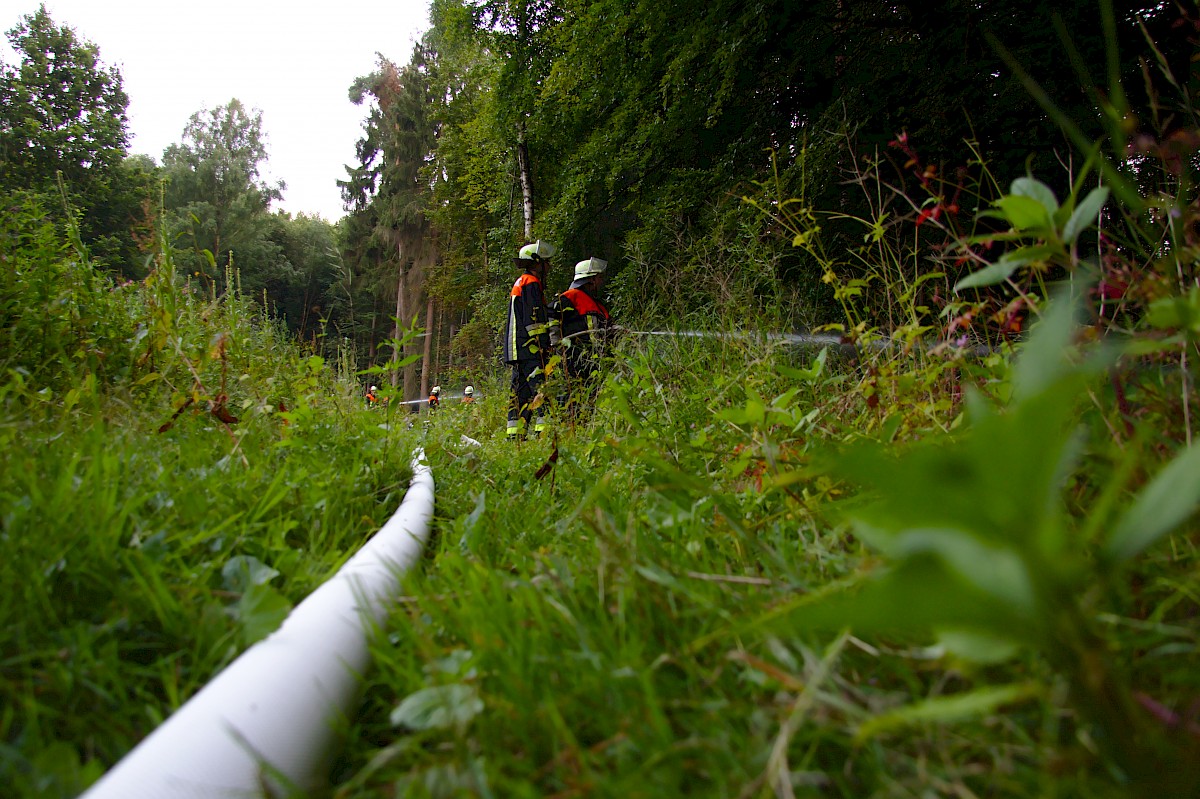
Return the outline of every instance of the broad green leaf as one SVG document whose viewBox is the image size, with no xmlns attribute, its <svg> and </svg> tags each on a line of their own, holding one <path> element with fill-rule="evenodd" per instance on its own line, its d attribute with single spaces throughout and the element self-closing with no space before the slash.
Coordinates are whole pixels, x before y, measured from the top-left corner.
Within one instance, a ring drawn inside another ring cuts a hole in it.
<svg viewBox="0 0 1200 799">
<path fill-rule="evenodd" d="M 404 358 L 399 361 L 389 365 L 390 368 L 396 370 L 421 360 L 424 356 L 420 354 L 414 354 Z"/>
<path fill-rule="evenodd" d="M 1200 333 L 1200 289 L 1194 289 L 1185 297 L 1168 297 L 1157 300 L 1151 303 L 1145 318 L 1147 324 L 1156 329 L 1171 330 L 1183 330 Z"/>
<path fill-rule="evenodd" d="M 222 568 L 222 575 L 224 584 L 227 590 L 237 592 L 244 592 L 257 585 L 265 585 L 278 576 L 279 572 L 264 564 L 255 557 L 239 555 L 229 559 Z"/>
<path fill-rule="evenodd" d="M 1057 253 L 1054 248 L 1044 245 L 1033 245 L 1019 248 L 1003 255 L 994 263 L 962 279 L 955 284 L 954 289 L 957 292 L 967 288 L 974 288 L 997 284 L 1007 279 L 1019 268 L 1030 263 L 1047 259 Z"/>
<path fill-rule="evenodd" d="M 1013 376 L 1014 390 L 1018 399 L 1031 397 L 1065 374 L 1072 367 L 1068 359 L 1075 325 L 1077 304 L 1069 295 L 1060 293 L 1049 304 L 1038 323 L 1033 326 L 1028 340 L 1021 348 Z"/>
<path fill-rule="evenodd" d="M 884 420 L 879 429 L 878 440 L 891 443 L 904 420 L 903 414 L 899 413 L 892 413 Z"/>
<path fill-rule="evenodd" d="M 806 470 L 792 470 L 780 472 L 776 474 L 764 475 L 763 480 L 763 489 L 766 491 L 775 488 L 782 488 L 814 479 L 814 475 L 810 472 Z"/>
<path fill-rule="evenodd" d="M 484 710 L 484 703 L 474 686 L 460 683 L 422 689 L 406 697 L 390 714 L 391 723 L 396 726 L 403 726 L 413 730 L 464 728 L 473 718 Z"/>
<path fill-rule="evenodd" d="M 922 556 L 910 558 L 888 569 L 878 576 L 871 576 L 850 587 L 840 586 L 805 596 L 772 611 L 756 623 L 789 630 L 834 630 L 849 628 L 858 633 L 884 633 L 888 634 L 929 633 L 939 629 L 952 628 L 970 629 L 1018 644 L 1029 642 L 1039 634 L 1037 628 L 1004 604 L 985 594 L 961 579 L 936 558 Z"/>
<path fill-rule="evenodd" d="M 948 653 L 963 660 L 979 664 L 990 664 L 1003 662 L 1012 658 L 1018 653 L 1019 648 L 1011 639 L 999 637 L 978 631 L 959 628 L 943 628 L 936 631 L 939 642 Z"/>
<path fill-rule="evenodd" d="M 1146 486 L 1114 528 L 1106 548 L 1107 555 L 1114 560 L 1125 560 L 1141 552 L 1194 514 L 1200 501 L 1200 445 L 1193 445 L 1182 452 Z"/>
<path fill-rule="evenodd" d="M 771 409 L 774 413 L 778 414 L 791 408 L 797 395 L 801 390 L 797 387 L 793 387 L 771 400 Z"/>
<path fill-rule="evenodd" d="M 1037 179 L 1030 177 L 1024 177 L 1014 180 L 1011 186 L 1010 194 L 1035 200 L 1046 212 L 1048 217 L 1052 217 L 1059 209 L 1059 205 L 1052 189 Z"/>
<path fill-rule="evenodd" d="M 241 632 L 241 638 L 244 645 L 250 645 L 268 636 L 278 628 L 291 611 L 292 605 L 285 597 L 267 584 L 254 584 L 243 593 L 237 607 L 237 616 Z"/>
<path fill-rule="evenodd" d="M 1039 696 L 1040 689 L 1033 682 L 1003 686 L 983 688 L 963 694 L 936 697 L 899 708 L 872 718 L 860 726 L 854 740 L 859 743 L 888 732 L 924 723 L 951 723 L 979 717 L 995 712 L 1000 707 Z"/>
<path fill-rule="evenodd" d="M 1122 350 L 1124 354 L 1132 356 L 1150 355 L 1165 352 L 1177 352 L 1181 346 L 1185 344 L 1185 338 L 1177 335 L 1159 339 L 1140 338 L 1129 341 Z"/>
<path fill-rule="evenodd" d="M 969 288 L 978 288 L 998 284 L 1009 278 L 1023 263 L 1003 257 L 979 271 L 971 274 L 957 282 L 953 288 L 956 293 Z"/>
<path fill-rule="evenodd" d="M 765 418 L 766 404 L 760 394 L 750 386 L 746 386 L 746 394 L 747 396 L 745 408 L 747 421 L 751 423 L 759 426 L 763 425 Z"/>
<path fill-rule="evenodd" d="M 1048 231 L 1051 224 L 1051 216 L 1046 207 L 1036 199 L 1025 196 L 1015 195 L 1007 195 L 996 202 L 1003 216 L 1016 231 Z"/>
<path fill-rule="evenodd" d="M 811 363 L 810 369 L 800 369 L 780 364 L 775 365 L 776 371 L 782 376 L 805 382 L 813 382 L 820 378 L 824 371 L 828 355 L 828 347 L 823 347 Z"/>
<path fill-rule="evenodd" d="M 1062 239 L 1069 244 L 1074 242 L 1083 231 L 1093 224 L 1097 223 L 1099 215 L 1109 195 L 1107 187 L 1099 187 L 1092 190 L 1079 204 L 1074 210 L 1062 231 Z"/>
<path fill-rule="evenodd" d="M 884 548 L 885 554 L 897 560 L 927 554 L 935 556 L 967 583 L 1003 603 L 1015 613 L 1021 615 L 1032 614 L 1035 609 L 1034 589 L 1025 564 L 1014 552 L 1008 549 L 984 544 L 967 531 L 948 529 L 913 529 L 904 531 L 890 538 Z M 861 527 L 855 529 L 864 540 L 871 540 Z"/>
</svg>

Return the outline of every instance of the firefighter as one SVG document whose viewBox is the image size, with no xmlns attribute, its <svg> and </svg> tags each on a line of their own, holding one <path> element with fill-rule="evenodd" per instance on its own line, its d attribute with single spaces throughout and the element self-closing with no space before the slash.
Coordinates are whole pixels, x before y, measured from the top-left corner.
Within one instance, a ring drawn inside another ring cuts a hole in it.
<svg viewBox="0 0 1200 799">
<path fill-rule="evenodd" d="M 465 404 L 473 403 L 475 400 L 474 396 L 474 391 L 473 386 L 467 385 L 464 390 L 462 401 Z"/>
<path fill-rule="evenodd" d="M 512 369 L 506 437 L 516 440 L 523 439 L 531 428 L 536 436 L 545 426 L 542 408 L 533 409 L 534 402 L 544 380 L 550 340 L 548 320 L 543 287 L 550 264 L 548 259 L 556 253 L 556 248 L 548 242 L 539 240 L 521 248 L 514 262 L 523 272 L 515 281 L 510 293 L 510 304 L 504 339 L 504 360 Z"/>
<path fill-rule="evenodd" d="M 570 419 L 578 421 L 594 404 L 599 388 L 598 370 L 611 320 L 609 312 L 598 297 L 604 281 L 607 261 L 593 257 L 576 263 L 573 283 L 551 303 L 551 318 L 558 323 L 551 328 L 552 337 L 560 352 L 566 380 L 566 393 L 560 399 Z"/>
<path fill-rule="evenodd" d="M 428 400 L 428 407 L 431 411 L 437 409 L 440 405 L 440 386 L 435 385 L 431 390 Z"/>
<path fill-rule="evenodd" d="M 366 395 L 366 399 L 369 407 L 374 407 L 377 403 L 378 400 L 377 395 L 377 386 L 371 385 Z"/>
</svg>

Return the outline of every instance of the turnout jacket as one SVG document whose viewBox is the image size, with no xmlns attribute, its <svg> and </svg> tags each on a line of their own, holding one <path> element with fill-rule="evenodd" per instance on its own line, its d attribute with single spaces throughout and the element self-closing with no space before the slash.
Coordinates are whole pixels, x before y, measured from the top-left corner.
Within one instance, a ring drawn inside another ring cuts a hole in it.
<svg viewBox="0 0 1200 799">
<path fill-rule="evenodd" d="M 610 323 L 610 314 L 603 304 L 581 288 L 572 288 L 562 293 L 551 306 L 555 316 L 560 323 L 560 328 L 554 332 L 555 343 L 561 338 L 567 346 L 568 361 L 575 366 L 580 366 L 588 360 L 600 357 L 605 341 L 605 333 Z"/>
<path fill-rule="evenodd" d="M 504 359 L 506 364 L 514 364 L 523 361 L 543 361 L 550 342 L 548 320 L 542 284 L 533 274 L 526 272 L 517 278 L 510 293 L 510 305 L 504 340 Z"/>
</svg>

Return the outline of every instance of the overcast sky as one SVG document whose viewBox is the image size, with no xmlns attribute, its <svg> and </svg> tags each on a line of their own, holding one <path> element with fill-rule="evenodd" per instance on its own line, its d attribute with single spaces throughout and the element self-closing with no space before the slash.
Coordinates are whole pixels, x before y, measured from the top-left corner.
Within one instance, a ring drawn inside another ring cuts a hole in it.
<svg viewBox="0 0 1200 799">
<path fill-rule="evenodd" d="M 72 26 L 79 37 L 97 44 L 104 65 L 119 67 L 129 99 L 130 152 L 152 155 L 159 164 L 166 146 L 180 142 L 189 117 L 200 109 L 221 106 L 236 96 L 248 108 L 261 110 L 267 139 L 269 179 L 286 181 L 284 200 L 275 206 L 292 213 L 319 214 L 332 223 L 344 214 L 336 181 L 345 177 L 344 165 L 353 163 L 367 108 L 350 103 L 347 90 L 356 77 L 374 72 L 378 52 L 397 63 L 408 63 L 415 41 L 428 29 L 428 0 L 199 0 L 43 0 L 55 24 Z M 0 23 L 6 33 L 38 8 L 39 0 L 0 0 Z M 4 59 L 11 64 L 14 56 L 3 39 Z"/>
</svg>

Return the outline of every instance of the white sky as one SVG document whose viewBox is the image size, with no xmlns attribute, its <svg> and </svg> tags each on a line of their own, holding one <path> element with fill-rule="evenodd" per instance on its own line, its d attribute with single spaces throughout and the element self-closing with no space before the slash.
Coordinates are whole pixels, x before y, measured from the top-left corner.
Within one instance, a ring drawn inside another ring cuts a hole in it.
<svg viewBox="0 0 1200 799">
<path fill-rule="evenodd" d="M 43 0 L 55 24 L 71 26 L 80 38 L 97 44 L 103 64 L 120 69 L 129 101 L 130 152 L 151 155 L 160 163 L 166 146 L 180 142 L 189 117 L 199 109 L 221 106 L 236 96 L 248 109 L 261 109 L 269 159 L 266 169 L 268 179 L 286 181 L 285 198 L 274 206 L 293 213 L 318 214 L 332 223 L 344 215 L 336 180 L 346 178 L 344 166 L 355 162 L 355 144 L 361 134 L 367 106 L 354 106 L 347 97 L 352 80 L 375 70 L 378 52 L 401 65 L 409 61 L 414 43 L 428 28 L 428 0 L 94 0 Z M 5 33 L 36 11 L 41 0 L 0 0 L 0 25 Z M 1 42 L 4 60 L 11 64 L 14 59 L 6 37 Z"/>
</svg>

